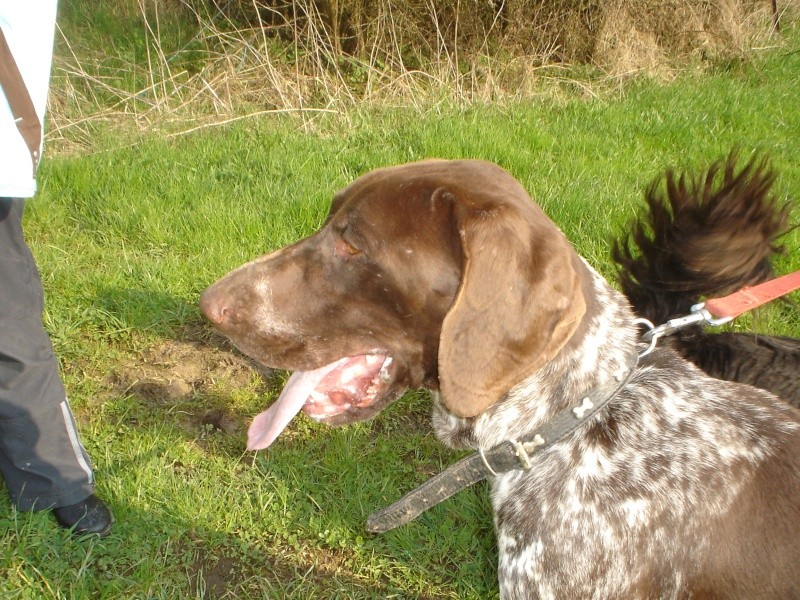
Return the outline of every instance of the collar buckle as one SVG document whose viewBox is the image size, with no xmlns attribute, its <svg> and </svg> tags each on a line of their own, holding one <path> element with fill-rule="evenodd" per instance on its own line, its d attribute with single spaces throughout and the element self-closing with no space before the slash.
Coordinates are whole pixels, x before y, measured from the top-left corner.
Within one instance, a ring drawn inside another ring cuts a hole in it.
<svg viewBox="0 0 800 600">
<path fill-rule="evenodd" d="M 535 452 L 537 448 L 544 445 L 546 441 L 540 434 L 536 434 L 530 441 L 524 443 L 513 439 L 508 440 L 514 449 L 515 454 L 518 459 L 519 460 L 523 470 L 529 470 L 532 466 L 530 459 L 529 453 Z"/>
</svg>

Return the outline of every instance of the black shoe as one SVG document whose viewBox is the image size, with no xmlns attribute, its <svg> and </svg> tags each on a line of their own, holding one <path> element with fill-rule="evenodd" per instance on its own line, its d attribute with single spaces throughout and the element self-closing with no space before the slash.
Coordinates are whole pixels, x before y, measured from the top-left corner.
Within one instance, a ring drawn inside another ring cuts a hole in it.
<svg viewBox="0 0 800 600">
<path fill-rule="evenodd" d="M 53 508 L 52 512 L 61 527 L 72 530 L 73 534 L 77 536 L 93 534 L 102 537 L 109 533 L 114 522 L 114 518 L 108 507 L 95 495 L 91 495 L 82 501 L 68 506 Z"/>
</svg>

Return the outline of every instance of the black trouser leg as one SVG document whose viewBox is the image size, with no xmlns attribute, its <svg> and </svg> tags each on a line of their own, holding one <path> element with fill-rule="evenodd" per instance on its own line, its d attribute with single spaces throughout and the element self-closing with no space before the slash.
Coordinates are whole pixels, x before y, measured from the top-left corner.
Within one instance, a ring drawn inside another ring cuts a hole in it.
<svg viewBox="0 0 800 600">
<path fill-rule="evenodd" d="M 14 503 L 21 510 L 45 509 L 80 502 L 93 492 L 93 477 L 90 461 L 81 444 L 67 400 L 50 339 L 42 325 L 43 292 L 37 268 L 22 233 L 23 200 L 2 198 L 0 202 L 0 471 Z"/>
</svg>

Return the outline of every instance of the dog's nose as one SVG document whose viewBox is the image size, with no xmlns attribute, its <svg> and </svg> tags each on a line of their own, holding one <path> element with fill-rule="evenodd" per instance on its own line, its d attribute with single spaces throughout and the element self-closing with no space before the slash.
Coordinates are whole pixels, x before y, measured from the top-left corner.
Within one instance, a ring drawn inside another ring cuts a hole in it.
<svg viewBox="0 0 800 600">
<path fill-rule="evenodd" d="M 209 321 L 216 325 L 222 324 L 229 316 L 231 311 L 226 304 L 224 297 L 212 293 L 207 288 L 201 295 L 199 302 L 199 306 L 201 311 Z"/>
</svg>

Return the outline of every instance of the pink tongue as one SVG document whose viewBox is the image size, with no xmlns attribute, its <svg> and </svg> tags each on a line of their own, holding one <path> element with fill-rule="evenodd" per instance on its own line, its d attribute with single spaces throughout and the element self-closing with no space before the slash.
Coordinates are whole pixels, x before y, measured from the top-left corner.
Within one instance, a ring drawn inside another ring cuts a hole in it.
<svg viewBox="0 0 800 600">
<path fill-rule="evenodd" d="M 292 419 L 302 408 L 310 395 L 315 389 L 319 383 L 327 374 L 341 365 L 348 358 L 344 358 L 311 371 L 296 371 L 291 375 L 278 399 L 267 410 L 260 413 L 256 416 L 248 430 L 248 437 L 247 450 L 253 450 L 265 449 L 270 446 Z"/>
</svg>

